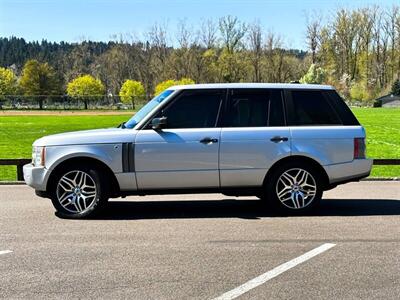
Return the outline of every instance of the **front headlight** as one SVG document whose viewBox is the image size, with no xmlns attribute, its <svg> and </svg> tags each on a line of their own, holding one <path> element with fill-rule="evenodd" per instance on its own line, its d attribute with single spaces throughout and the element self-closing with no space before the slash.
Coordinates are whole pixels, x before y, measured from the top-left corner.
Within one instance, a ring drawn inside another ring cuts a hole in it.
<svg viewBox="0 0 400 300">
<path fill-rule="evenodd" d="M 45 147 L 41 146 L 43 147 L 33 147 L 32 150 L 32 164 L 35 166 L 44 166 L 45 164 Z"/>
</svg>

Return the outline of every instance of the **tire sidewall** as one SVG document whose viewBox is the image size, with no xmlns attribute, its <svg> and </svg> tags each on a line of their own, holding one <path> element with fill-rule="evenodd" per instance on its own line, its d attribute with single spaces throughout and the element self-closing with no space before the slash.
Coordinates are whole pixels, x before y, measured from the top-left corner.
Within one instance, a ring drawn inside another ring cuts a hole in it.
<svg viewBox="0 0 400 300">
<path fill-rule="evenodd" d="M 90 216 L 93 216 L 100 211 L 104 204 L 107 200 L 105 190 L 104 179 L 101 175 L 99 171 L 94 168 L 82 166 L 72 165 L 71 166 L 64 168 L 56 173 L 52 181 L 50 194 L 53 205 L 56 210 L 56 215 L 61 218 L 75 219 L 86 218 Z M 60 179 L 66 174 L 72 171 L 82 171 L 90 175 L 94 181 L 96 188 L 97 193 L 95 201 L 91 207 L 87 210 L 83 212 L 77 213 L 73 213 L 65 209 L 59 202 L 57 196 L 57 186 Z"/>
<path fill-rule="evenodd" d="M 277 168 L 266 181 L 264 185 L 266 199 L 269 206 L 270 206 L 279 212 L 284 214 L 293 215 L 303 214 L 311 211 L 315 209 L 319 204 L 322 197 L 323 192 L 322 185 L 322 177 L 319 170 L 311 165 L 301 162 L 290 162 L 282 165 Z M 298 168 L 303 169 L 310 173 L 314 178 L 316 185 L 316 193 L 312 202 L 303 208 L 297 209 L 292 209 L 284 205 L 279 199 L 276 192 L 276 187 L 279 177 L 285 172 L 289 170 L 294 168 Z"/>
</svg>

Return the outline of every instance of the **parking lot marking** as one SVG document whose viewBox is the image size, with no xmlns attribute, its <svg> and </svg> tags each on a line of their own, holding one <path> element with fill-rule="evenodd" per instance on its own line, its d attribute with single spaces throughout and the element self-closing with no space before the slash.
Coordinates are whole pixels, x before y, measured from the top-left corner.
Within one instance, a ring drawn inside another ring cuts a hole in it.
<svg viewBox="0 0 400 300">
<path fill-rule="evenodd" d="M 232 290 L 227 292 L 216 298 L 213 300 L 225 300 L 234 299 L 256 287 L 263 284 L 271 279 L 300 264 L 328 250 L 336 245 L 332 243 L 326 243 L 300 256 L 280 265 L 277 267 L 249 281 L 243 284 Z"/>
<path fill-rule="evenodd" d="M 5 254 L 11 253 L 13 251 L 9 250 L 3 250 L 5 251 L 0 251 L 0 255 Z"/>
</svg>

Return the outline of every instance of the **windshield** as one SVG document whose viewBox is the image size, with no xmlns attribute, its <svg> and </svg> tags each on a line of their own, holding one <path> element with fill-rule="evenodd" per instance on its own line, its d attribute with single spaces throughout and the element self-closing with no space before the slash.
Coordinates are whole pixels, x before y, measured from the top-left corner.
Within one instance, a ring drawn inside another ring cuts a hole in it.
<svg viewBox="0 0 400 300">
<path fill-rule="evenodd" d="M 160 94 L 155 97 L 151 100 L 145 105 L 130 119 L 124 125 L 125 128 L 132 128 L 135 126 L 146 117 L 146 115 L 166 99 L 174 90 L 165 90 Z"/>
</svg>

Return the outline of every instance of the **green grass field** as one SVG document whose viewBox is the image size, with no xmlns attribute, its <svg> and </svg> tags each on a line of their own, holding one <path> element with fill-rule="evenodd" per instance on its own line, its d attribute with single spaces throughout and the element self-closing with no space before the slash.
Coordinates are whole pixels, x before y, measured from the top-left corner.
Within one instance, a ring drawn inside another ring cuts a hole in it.
<svg viewBox="0 0 400 300">
<path fill-rule="evenodd" d="M 30 158 L 31 154 L 31 145 L 34 140 L 42 136 L 62 132 L 96 128 L 113 127 L 129 118 L 129 115 L 100 115 L 43 115 L 39 116 L 25 115 L 12 116 L 0 115 L 0 158 Z M 353 110 L 359 120 L 365 127 L 367 131 L 367 151 L 368 157 L 375 158 L 400 158 L 400 109 L 370 108 L 357 108 Z M 400 166 L 380 166 L 373 168 L 372 177 L 400 177 Z M 15 180 L 16 174 L 15 167 L 0 166 L 0 180 Z"/>
<path fill-rule="evenodd" d="M 63 132 L 88 129 L 110 127 L 115 127 L 122 122 L 128 120 L 130 115 L 85 115 L 73 116 L 69 115 L 31 116 L 20 115 L 22 116 L 0 116 L 0 158 L 30 158 L 31 154 L 33 141 L 45 135 Z M 0 166 L 0 180 L 16 180 L 16 167 L 6 166 Z"/>
<path fill-rule="evenodd" d="M 367 156 L 371 158 L 400 158 L 400 108 L 354 108 L 352 110 L 362 125 L 366 128 L 367 136 Z M 374 166 L 372 172 L 371 177 L 400 177 L 400 166 Z"/>
</svg>

